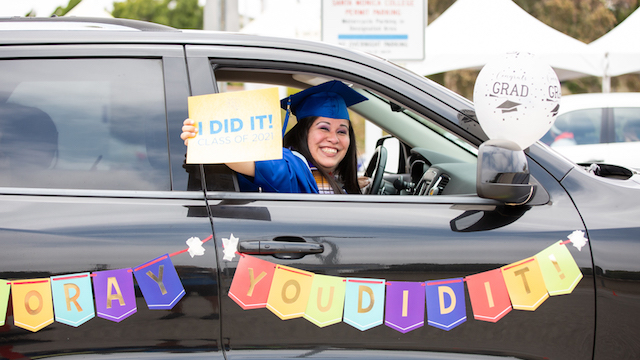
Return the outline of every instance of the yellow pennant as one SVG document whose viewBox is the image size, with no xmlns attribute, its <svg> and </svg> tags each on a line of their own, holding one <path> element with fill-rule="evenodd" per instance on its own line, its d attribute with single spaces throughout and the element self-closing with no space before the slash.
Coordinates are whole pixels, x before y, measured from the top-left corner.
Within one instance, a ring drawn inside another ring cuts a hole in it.
<svg viewBox="0 0 640 360">
<path fill-rule="evenodd" d="M 521 261 L 507 265 L 501 268 L 503 276 L 512 305 L 514 309 L 533 311 L 549 297 L 538 262 L 534 256 Z"/>
<path fill-rule="evenodd" d="M 307 305 L 314 275 L 313 273 L 281 265 L 277 265 L 272 282 L 267 302 L 267 308 L 283 320 L 301 317 L 304 315 Z"/>
<path fill-rule="evenodd" d="M 49 277 L 39 279 L 30 279 L 26 280 L 12 281 L 12 300 L 14 316 L 14 322 L 16 326 L 35 332 L 51 324 L 54 320 L 52 295 L 50 281 Z"/>
</svg>

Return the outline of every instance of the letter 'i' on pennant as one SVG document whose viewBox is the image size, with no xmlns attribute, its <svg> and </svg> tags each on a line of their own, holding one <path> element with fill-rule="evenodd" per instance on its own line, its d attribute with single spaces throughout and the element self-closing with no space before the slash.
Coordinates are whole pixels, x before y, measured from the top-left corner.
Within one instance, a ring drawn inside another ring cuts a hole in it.
<svg viewBox="0 0 640 360">
<path fill-rule="evenodd" d="M 345 300 L 343 321 L 348 324 L 362 331 L 364 331 L 382 324 L 384 313 L 385 291 L 385 279 L 347 278 L 345 293 Z"/>
<path fill-rule="evenodd" d="M 425 299 L 426 293 L 424 287 L 424 283 L 418 282 L 387 282 L 385 309 L 385 325 L 394 329 L 402 333 L 406 333 L 410 331 L 424 326 L 425 310 Z"/>
<path fill-rule="evenodd" d="M 315 274 L 314 276 L 309 298 L 304 317 L 306 319 L 319 327 L 323 327 L 337 323 L 342 321 L 346 283 L 345 278 Z"/>
<path fill-rule="evenodd" d="M 562 295 L 571 293 L 583 276 L 580 270 L 572 256 L 568 248 L 560 241 L 542 251 L 535 256 L 538 261 L 547 290 L 550 296 Z"/>
<path fill-rule="evenodd" d="M 534 256 L 505 266 L 501 268 L 503 277 L 514 309 L 533 311 L 549 297 L 538 262 Z"/>
<path fill-rule="evenodd" d="M 314 275 L 313 273 L 281 265 L 277 265 L 271 286 L 267 302 L 267 308 L 283 320 L 301 317 L 304 315 L 306 309 Z"/>
<path fill-rule="evenodd" d="M 464 293 L 464 283 L 462 278 L 439 280 L 426 282 L 426 297 L 428 325 L 448 331 L 465 322 L 466 320 L 466 309 Z"/>
<path fill-rule="evenodd" d="M 35 332 L 53 323 L 54 318 L 50 279 L 34 279 L 14 281 L 11 282 L 12 292 L 12 300 L 14 319 L 14 324 L 19 327 Z"/>
<path fill-rule="evenodd" d="M 501 268 L 468 276 L 465 279 L 467 286 L 474 316 L 474 319 L 489 322 L 496 322 L 512 310 L 512 308 L 507 289 L 503 278 Z"/>
<path fill-rule="evenodd" d="M 132 315 L 137 311 L 133 281 L 132 269 L 118 269 L 116 270 L 109 270 L 92 273 L 97 314 L 97 316 L 115 322 L 119 322 Z"/>
<path fill-rule="evenodd" d="M 149 309 L 167 310 L 173 308 L 178 301 L 185 295 L 185 291 L 174 266 L 168 254 L 164 255 L 139 266 L 134 269 L 134 274 L 137 282 Z"/>
<path fill-rule="evenodd" d="M 0 326 L 5 326 L 6 316 L 10 291 L 10 282 L 6 280 L 0 280 Z"/>
<path fill-rule="evenodd" d="M 266 307 L 271 285 L 275 271 L 276 264 L 248 255 L 243 255 L 240 259 L 235 272 L 229 292 L 229 297 L 244 309 L 254 309 Z"/>
<path fill-rule="evenodd" d="M 71 326 L 78 327 L 94 317 L 95 313 L 93 299 L 93 293 L 91 283 L 90 272 L 56 276 L 51 276 L 51 284 L 56 321 Z"/>
</svg>

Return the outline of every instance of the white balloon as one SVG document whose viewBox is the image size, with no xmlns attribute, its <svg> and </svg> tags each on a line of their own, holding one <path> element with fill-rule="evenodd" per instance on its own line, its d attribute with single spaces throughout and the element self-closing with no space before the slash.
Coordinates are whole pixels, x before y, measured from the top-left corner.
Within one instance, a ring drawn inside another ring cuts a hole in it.
<svg viewBox="0 0 640 360">
<path fill-rule="evenodd" d="M 484 131 L 490 139 L 500 139 L 514 141 L 521 149 L 525 149 L 542 137 L 552 126 L 558 112 L 561 93 L 560 84 L 554 70 L 532 54 L 514 52 L 490 62 L 485 65 L 477 77 L 474 89 L 474 101 L 477 118 Z"/>
</svg>

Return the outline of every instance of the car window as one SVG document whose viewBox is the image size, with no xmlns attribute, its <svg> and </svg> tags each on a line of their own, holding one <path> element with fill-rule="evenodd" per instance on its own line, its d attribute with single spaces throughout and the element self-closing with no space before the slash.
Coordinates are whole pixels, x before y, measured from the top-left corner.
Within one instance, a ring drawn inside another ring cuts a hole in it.
<svg viewBox="0 0 640 360">
<path fill-rule="evenodd" d="M 561 146 L 573 145 L 596 144 L 600 142 L 600 138 L 602 123 L 602 117 L 603 109 L 596 108 L 594 109 L 588 109 L 572 111 L 558 116 L 555 121 L 552 127 L 541 140 L 552 147 Z"/>
<path fill-rule="evenodd" d="M 640 141 L 640 107 L 629 107 L 627 108 L 613 108 L 613 112 L 615 131 L 615 142 L 631 142 Z"/>
<path fill-rule="evenodd" d="M 0 60 L 0 74 L 2 81 L 0 88 L 0 164 L 2 171 L 0 186 L 77 189 L 135 190 L 170 190 L 170 185 L 163 77 L 161 60 L 147 59 L 32 59 L 28 60 Z"/>
</svg>

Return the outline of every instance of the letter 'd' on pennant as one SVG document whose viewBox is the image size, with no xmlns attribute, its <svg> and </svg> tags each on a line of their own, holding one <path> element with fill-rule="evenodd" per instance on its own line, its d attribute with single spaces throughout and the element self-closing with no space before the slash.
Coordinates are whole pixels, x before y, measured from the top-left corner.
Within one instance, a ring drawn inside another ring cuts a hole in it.
<svg viewBox="0 0 640 360">
<path fill-rule="evenodd" d="M 132 315 L 137 311 L 133 281 L 132 269 L 118 269 L 96 272 L 93 273 L 93 280 L 96 308 L 98 317 L 117 322 L 119 322 Z"/>
<path fill-rule="evenodd" d="M 57 322 L 76 327 L 80 326 L 91 319 L 95 316 L 95 312 L 93 300 L 93 293 L 91 284 L 90 273 L 83 273 L 55 276 L 51 277 L 51 284 L 53 296 L 53 302 L 55 310 L 55 318 Z"/>
<path fill-rule="evenodd" d="M 501 269 L 497 269 L 465 277 L 474 316 L 476 320 L 486 321 L 495 323 L 512 310 L 511 304 Z"/>
<path fill-rule="evenodd" d="M 343 321 L 360 330 L 364 331 L 382 324 L 384 312 L 385 292 L 385 279 L 347 278 L 346 290 L 345 294 L 344 317 Z"/>
<path fill-rule="evenodd" d="M 304 315 L 306 309 L 314 275 L 313 273 L 281 265 L 277 265 L 269 293 L 266 307 L 283 320 L 301 317 Z"/>
<path fill-rule="evenodd" d="M 466 320 L 466 309 L 464 293 L 464 283 L 462 278 L 456 278 L 452 279 L 440 280 L 426 282 L 426 297 L 428 325 L 448 331 L 465 322 Z"/>
<path fill-rule="evenodd" d="M 270 262 L 248 255 L 243 255 L 240 259 L 235 272 L 229 292 L 229 297 L 233 300 L 245 310 L 250 309 L 264 308 L 266 307 L 271 285 L 275 272 L 276 265 Z"/>
<path fill-rule="evenodd" d="M 425 304 L 425 296 L 424 283 L 416 282 L 387 282 L 385 310 L 385 325 L 386 325 L 402 333 L 406 333 L 410 331 L 424 326 Z"/>
<path fill-rule="evenodd" d="M 531 257 L 518 262 L 507 265 L 501 268 L 502 272 L 512 305 L 514 309 L 533 311 L 549 297 L 538 262 L 535 257 Z"/>
<path fill-rule="evenodd" d="M 178 301 L 185 295 L 185 291 L 174 266 L 168 254 L 167 254 L 139 266 L 134 269 L 134 275 L 147 304 L 149 309 L 163 309 L 165 310 L 173 308 Z"/>
<path fill-rule="evenodd" d="M 559 242 L 542 251 L 536 255 L 548 293 L 552 296 L 567 294 L 571 293 L 583 276 L 580 270 L 567 247 Z"/>
<path fill-rule="evenodd" d="M 12 281 L 12 301 L 14 316 L 14 324 L 19 327 L 35 332 L 53 323 L 54 318 L 50 278 L 44 279 L 33 279 L 16 281 Z"/>
<path fill-rule="evenodd" d="M 305 313 L 304 318 L 313 323 L 319 327 L 323 327 L 337 323 L 342 321 L 342 317 L 344 306 L 344 302 L 346 282 L 344 278 L 338 277 L 315 274 L 313 280 L 308 303 Z"/>
</svg>

